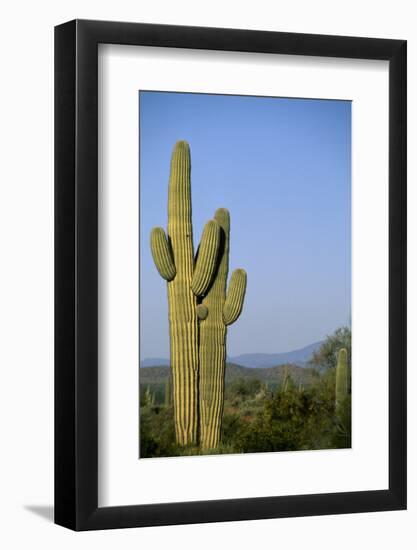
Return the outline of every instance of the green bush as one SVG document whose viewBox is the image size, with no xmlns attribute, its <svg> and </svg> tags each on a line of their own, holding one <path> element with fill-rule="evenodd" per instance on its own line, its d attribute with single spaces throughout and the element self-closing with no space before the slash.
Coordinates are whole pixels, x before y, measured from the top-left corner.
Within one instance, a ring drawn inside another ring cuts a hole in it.
<svg viewBox="0 0 417 550">
<path fill-rule="evenodd" d="M 256 378 L 250 378 L 246 379 L 244 378 L 240 378 L 235 381 L 231 383 L 227 390 L 227 397 L 232 398 L 234 397 L 247 398 L 251 396 L 253 397 L 261 390 L 262 384 L 260 380 Z"/>
<path fill-rule="evenodd" d="M 350 327 L 342 327 L 337 329 L 334 333 L 328 336 L 320 347 L 313 355 L 309 362 L 311 366 L 320 369 L 328 369 L 336 367 L 338 353 L 341 348 L 345 348 L 347 350 L 348 358 L 348 362 L 350 365 L 351 355 L 351 331 Z"/>
<path fill-rule="evenodd" d="M 285 391 L 277 391 L 273 397 L 265 400 L 263 409 L 252 423 L 247 424 L 238 434 L 234 443 L 239 452 L 261 452 L 302 450 L 345 447 L 351 445 L 348 436 L 350 429 L 347 423 L 342 426 L 335 417 L 334 402 L 334 371 L 330 371 L 321 377 L 320 383 L 307 390 L 300 391 L 292 386 Z M 351 416 L 347 412 L 345 420 Z"/>
<path fill-rule="evenodd" d="M 143 458 L 167 456 L 175 456 L 175 433 L 172 408 L 168 408 L 156 407 L 142 407 L 140 413 L 140 457 Z"/>
<path fill-rule="evenodd" d="M 229 414 L 225 413 L 223 417 L 221 439 L 221 443 L 225 445 L 234 446 L 235 441 L 237 436 L 242 430 L 244 426 L 242 419 L 240 414 Z"/>
</svg>

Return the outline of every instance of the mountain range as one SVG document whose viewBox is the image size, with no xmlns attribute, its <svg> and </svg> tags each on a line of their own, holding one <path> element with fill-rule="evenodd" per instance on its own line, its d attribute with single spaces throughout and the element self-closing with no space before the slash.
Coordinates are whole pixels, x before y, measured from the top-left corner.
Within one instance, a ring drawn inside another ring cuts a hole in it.
<svg viewBox="0 0 417 550">
<path fill-rule="evenodd" d="M 302 348 L 287 352 L 275 353 L 270 354 L 264 353 L 254 353 L 244 354 L 227 358 L 227 362 L 251 368 L 268 368 L 290 363 L 300 367 L 305 367 L 314 352 L 320 347 L 323 342 L 319 341 Z M 140 367 L 169 366 L 169 359 L 165 358 L 148 358 L 141 361 Z"/>
<path fill-rule="evenodd" d="M 232 383 L 237 380 L 246 379 L 256 379 L 268 385 L 281 384 L 285 374 L 287 371 L 296 385 L 301 384 L 307 388 L 315 378 L 310 369 L 292 365 L 284 365 L 266 368 L 250 368 L 227 362 L 226 367 L 225 378 L 226 384 Z M 155 385 L 163 386 L 170 375 L 170 368 L 167 366 L 154 366 L 145 368 L 140 371 L 140 383 L 142 386 Z"/>
</svg>

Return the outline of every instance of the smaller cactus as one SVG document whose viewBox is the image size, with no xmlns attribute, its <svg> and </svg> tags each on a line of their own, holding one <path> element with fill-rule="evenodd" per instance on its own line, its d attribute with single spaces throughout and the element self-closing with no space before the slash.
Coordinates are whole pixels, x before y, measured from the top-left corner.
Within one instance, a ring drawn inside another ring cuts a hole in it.
<svg viewBox="0 0 417 550">
<path fill-rule="evenodd" d="M 280 388 L 281 393 L 284 393 L 288 391 L 294 391 L 296 387 L 290 372 L 290 369 L 288 365 L 285 365 L 284 369 L 281 383 Z"/>
<path fill-rule="evenodd" d="M 153 406 L 154 404 L 154 395 L 149 385 L 148 385 L 145 391 L 144 396 L 143 402 L 143 406 Z"/>
<path fill-rule="evenodd" d="M 165 396 L 164 394 L 165 402 L 165 407 L 170 407 L 171 403 L 171 384 L 170 377 L 168 377 L 165 384 Z"/>
<path fill-rule="evenodd" d="M 227 327 L 237 320 L 242 310 L 246 287 L 246 272 L 242 269 L 237 269 L 232 273 L 228 288 L 227 283 L 229 264 L 230 216 L 227 209 L 220 208 L 215 211 L 214 221 L 218 229 L 218 235 L 211 230 L 213 234 L 209 240 L 218 239 L 216 263 L 216 268 L 210 275 L 211 283 L 199 297 L 199 303 L 196 309 L 197 316 L 199 320 L 199 385 L 200 441 L 202 449 L 216 449 L 219 445 L 224 405 Z M 195 273 L 199 270 L 196 266 Z"/>
<path fill-rule="evenodd" d="M 289 388 L 289 384 L 290 376 L 288 367 L 287 364 L 284 368 L 284 370 L 281 383 L 280 386 L 281 392 L 286 392 Z"/>
</svg>

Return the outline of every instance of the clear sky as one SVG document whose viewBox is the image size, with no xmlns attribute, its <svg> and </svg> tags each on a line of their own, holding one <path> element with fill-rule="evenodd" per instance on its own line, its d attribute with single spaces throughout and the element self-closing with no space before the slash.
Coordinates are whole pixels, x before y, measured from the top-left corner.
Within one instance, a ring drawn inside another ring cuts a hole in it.
<svg viewBox="0 0 417 550">
<path fill-rule="evenodd" d="M 157 92 L 140 92 L 140 309 L 141 317 L 140 358 L 169 357 L 168 314 L 166 282 L 157 273 L 150 253 L 149 238 L 152 226 L 167 226 L 167 199 L 170 156 L 176 140 L 188 140 L 191 149 L 194 244 L 196 249 L 205 223 L 219 206 L 228 208 L 231 214 L 230 271 L 240 266 L 248 272 L 248 285 L 242 317 L 228 329 L 228 355 L 283 352 L 299 348 L 321 339 L 338 327 L 350 323 L 351 285 L 351 103 L 346 101 L 274 98 Z"/>
</svg>

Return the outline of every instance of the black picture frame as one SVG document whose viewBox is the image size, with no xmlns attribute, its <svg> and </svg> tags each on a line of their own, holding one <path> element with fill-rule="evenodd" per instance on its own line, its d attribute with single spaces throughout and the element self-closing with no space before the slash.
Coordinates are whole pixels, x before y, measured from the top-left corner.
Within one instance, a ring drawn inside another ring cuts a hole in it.
<svg viewBox="0 0 417 550">
<path fill-rule="evenodd" d="M 76 530 L 87 530 L 270 518 L 394 510 L 406 509 L 406 41 L 214 28 L 205 28 L 97 21 L 74 20 L 55 27 L 55 523 Z M 98 508 L 98 352 L 97 347 L 98 325 L 98 66 L 98 45 L 103 43 L 345 58 L 388 60 L 389 67 L 389 488 L 385 490 L 236 499 Z"/>
</svg>

